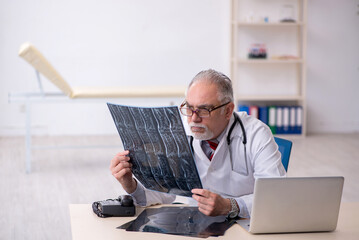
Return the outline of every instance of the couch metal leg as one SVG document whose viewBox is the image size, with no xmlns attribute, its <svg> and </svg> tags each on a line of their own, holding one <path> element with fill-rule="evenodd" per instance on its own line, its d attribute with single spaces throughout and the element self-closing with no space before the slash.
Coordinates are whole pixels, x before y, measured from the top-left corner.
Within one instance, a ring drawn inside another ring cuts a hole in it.
<svg viewBox="0 0 359 240">
<path fill-rule="evenodd" d="M 26 157 L 25 162 L 26 160 L 26 173 L 30 173 L 31 171 L 32 152 L 32 145 L 31 126 L 31 104 L 29 100 L 27 101 L 26 102 L 26 130 L 25 141 Z"/>
</svg>

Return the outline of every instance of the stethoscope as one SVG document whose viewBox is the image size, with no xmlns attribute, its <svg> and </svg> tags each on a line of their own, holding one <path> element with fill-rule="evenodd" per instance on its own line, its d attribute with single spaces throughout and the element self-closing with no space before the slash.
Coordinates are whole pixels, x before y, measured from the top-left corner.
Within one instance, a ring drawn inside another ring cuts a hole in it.
<svg viewBox="0 0 359 240">
<path fill-rule="evenodd" d="M 246 172 L 242 174 L 241 172 L 241 174 L 245 176 L 248 176 L 249 172 L 248 171 L 248 167 L 246 149 L 247 139 L 246 134 L 243 123 L 237 114 L 233 113 L 234 119 L 234 121 L 231 126 L 228 133 L 227 138 L 227 143 L 229 151 L 231 164 L 232 166 L 232 171 L 233 169 L 232 153 L 231 146 L 231 138 L 232 132 L 237 123 L 239 123 L 243 134 L 242 142 L 244 146 L 244 155 L 246 168 Z M 193 142 L 194 139 L 193 136 L 190 136 L 190 144 L 192 152 L 193 153 L 194 153 Z"/>
</svg>

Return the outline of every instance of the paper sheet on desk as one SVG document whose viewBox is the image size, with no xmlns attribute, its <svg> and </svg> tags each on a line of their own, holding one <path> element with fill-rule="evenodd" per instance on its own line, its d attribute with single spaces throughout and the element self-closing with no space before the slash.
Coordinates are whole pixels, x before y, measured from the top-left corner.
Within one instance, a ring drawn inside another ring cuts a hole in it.
<svg viewBox="0 0 359 240">
<path fill-rule="evenodd" d="M 107 103 L 125 149 L 130 151 L 129 155 L 133 164 L 132 171 L 135 177 L 148 189 L 185 196 L 192 196 L 191 190 L 194 188 L 202 188 L 202 186 L 188 141 L 179 112 L 178 108 L 174 106 L 170 107 L 157 107 L 153 108 L 133 107 Z"/>
<path fill-rule="evenodd" d="M 118 227 L 120 229 L 126 229 L 126 231 L 152 232 L 186 236 L 206 238 L 210 236 L 223 236 L 226 230 L 234 224 L 236 220 L 230 220 L 223 216 L 212 217 L 202 214 L 197 207 L 162 207 L 160 208 L 149 208 L 144 210 L 135 220 Z"/>
</svg>

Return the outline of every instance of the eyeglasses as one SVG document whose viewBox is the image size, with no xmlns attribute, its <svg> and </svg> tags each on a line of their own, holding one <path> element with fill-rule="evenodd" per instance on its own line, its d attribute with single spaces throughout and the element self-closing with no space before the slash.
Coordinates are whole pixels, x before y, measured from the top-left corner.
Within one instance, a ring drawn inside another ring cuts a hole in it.
<svg viewBox="0 0 359 240">
<path fill-rule="evenodd" d="M 180 109 L 181 114 L 188 117 L 192 117 L 194 113 L 196 113 L 198 117 L 204 118 L 209 117 L 210 117 L 210 113 L 215 110 L 220 108 L 230 103 L 230 102 L 225 103 L 219 106 L 208 109 L 209 108 L 199 108 L 195 110 L 192 109 L 194 108 L 188 107 L 184 107 L 187 103 L 186 101 L 181 104 Z"/>
</svg>

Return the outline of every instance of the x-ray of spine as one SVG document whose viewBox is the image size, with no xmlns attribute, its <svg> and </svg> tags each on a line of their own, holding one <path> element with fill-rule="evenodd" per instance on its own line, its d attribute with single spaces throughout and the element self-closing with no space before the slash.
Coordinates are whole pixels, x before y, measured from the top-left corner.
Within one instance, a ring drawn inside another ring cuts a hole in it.
<svg viewBox="0 0 359 240">
<path fill-rule="evenodd" d="M 191 190 L 194 188 L 203 188 L 194 162 L 193 157 L 181 119 L 179 112 L 177 107 L 166 107 L 146 108 L 125 106 L 107 103 L 108 106 L 125 149 L 130 151 L 129 155 L 133 164 L 132 171 L 135 177 L 148 189 L 184 196 L 192 196 Z"/>
</svg>

